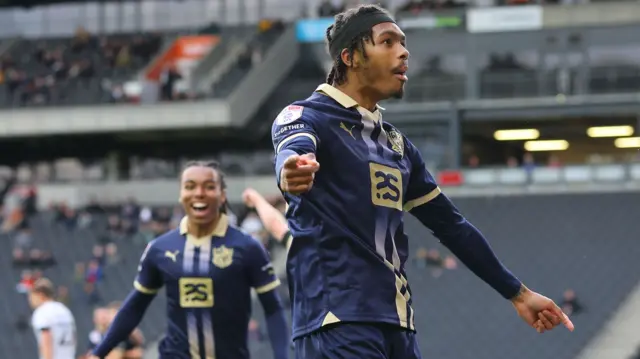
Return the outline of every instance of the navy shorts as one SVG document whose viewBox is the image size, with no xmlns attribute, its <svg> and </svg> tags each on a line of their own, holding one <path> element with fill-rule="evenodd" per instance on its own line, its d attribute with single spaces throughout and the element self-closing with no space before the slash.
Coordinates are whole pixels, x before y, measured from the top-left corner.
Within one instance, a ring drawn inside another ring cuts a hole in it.
<svg viewBox="0 0 640 359">
<path fill-rule="evenodd" d="M 418 346 L 415 333 L 393 325 L 372 323 L 336 323 L 294 340 L 295 359 L 422 359 Z"/>
</svg>

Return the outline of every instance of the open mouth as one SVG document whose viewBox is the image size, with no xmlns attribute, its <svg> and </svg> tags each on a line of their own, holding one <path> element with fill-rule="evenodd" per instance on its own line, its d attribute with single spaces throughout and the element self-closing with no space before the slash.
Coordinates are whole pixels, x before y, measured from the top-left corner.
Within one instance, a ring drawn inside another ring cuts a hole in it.
<svg viewBox="0 0 640 359">
<path fill-rule="evenodd" d="M 406 74 L 408 70 L 408 67 L 406 66 L 401 66 L 401 67 L 393 71 L 394 76 L 400 80 L 403 81 L 407 81 L 408 79 L 408 78 Z"/>
<path fill-rule="evenodd" d="M 194 212 L 196 214 L 202 214 L 206 213 L 209 208 L 209 206 L 207 203 L 201 202 L 196 202 L 191 204 L 191 208 Z"/>
</svg>

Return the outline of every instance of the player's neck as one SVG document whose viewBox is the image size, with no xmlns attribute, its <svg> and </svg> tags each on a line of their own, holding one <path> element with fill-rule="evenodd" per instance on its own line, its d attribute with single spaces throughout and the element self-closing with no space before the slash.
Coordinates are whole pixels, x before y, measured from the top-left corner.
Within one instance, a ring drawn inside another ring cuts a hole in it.
<svg viewBox="0 0 640 359">
<path fill-rule="evenodd" d="M 37 307 L 40 307 L 48 303 L 53 302 L 53 299 L 51 298 L 46 298 L 41 300 Z"/>
<path fill-rule="evenodd" d="M 217 216 L 215 220 L 209 223 L 198 223 L 188 222 L 188 233 L 198 238 L 201 238 L 210 235 L 214 230 L 218 224 L 220 220 L 221 216 Z"/>
<path fill-rule="evenodd" d="M 333 85 L 338 89 L 350 97 L 358 103 L 358 105 L 372 112 L 376 111 L 378 100 L 372 97 L 363 87 L 358 85 L 356 81 L 347 81 L 346 83 L 339 85 Z"/>
</svg>

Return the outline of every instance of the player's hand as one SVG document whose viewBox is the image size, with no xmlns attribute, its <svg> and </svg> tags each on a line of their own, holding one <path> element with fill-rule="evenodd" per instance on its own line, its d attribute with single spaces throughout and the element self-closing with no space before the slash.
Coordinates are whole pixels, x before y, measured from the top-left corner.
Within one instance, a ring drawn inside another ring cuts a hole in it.
<svg viewBox="0 0 640 359">
<path fill-rule="evenodd" d="M 316 160 L 314 154 L 306 154 L 304 155 L 293 155 L 286 159 L 280 174 L 280 186 L 283 191 L 296 195 L 307 192 L 311 189 L 313 184 L 315 173 L 319 170 L 320 166 Z"/>
<path fill-rule="evenodd" d="M 87 359 L 100 359 L 100 358 L 94 355 L 89 355 L 89 356 L 85 358 Z"/>
<path fill-rule="evenodd" d="M 528 324 L 535 329 L 539 334 L 552 329 L 561 324 L 565 326 L 570 331 L 574 331 L 574 325 L 565 313 L 550 299 L 540 294 L 525 288 L 526 289 L 511 301 L 520 317 Z"/>
<path fill-rule="evenodd" d="M 246 189 L 245 189 L 242 195 L 243 202 L 244 202 L 247 207 L 251 208 L 255 207 L 256 198 L 260 198 L 260 194 L 257 191 L 252 188 L 248 188 Z"/>
</svg>

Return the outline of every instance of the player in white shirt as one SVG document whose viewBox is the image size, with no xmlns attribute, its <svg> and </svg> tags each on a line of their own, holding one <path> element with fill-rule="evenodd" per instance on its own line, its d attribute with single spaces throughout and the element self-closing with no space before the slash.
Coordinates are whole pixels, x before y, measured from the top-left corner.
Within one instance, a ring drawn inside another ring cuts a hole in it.
<svg viewBox="0 0 640 359">
<path fill-rule="evenodd" d="M 38 343 L 39 359 L 75 359 L 76 349 L 76 330 L 74 317 L 69 309 L 61 303 L 54 300 L 55 289 L 52 283 L 47 279 L 42 278 L 35 282 L 33 288 L 29 294 L 29 302 L 34 311 L 32 317 L 32 325 Z"/>
</svg>

